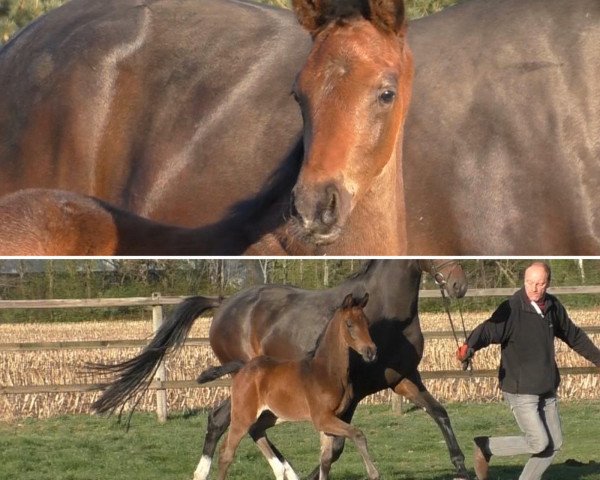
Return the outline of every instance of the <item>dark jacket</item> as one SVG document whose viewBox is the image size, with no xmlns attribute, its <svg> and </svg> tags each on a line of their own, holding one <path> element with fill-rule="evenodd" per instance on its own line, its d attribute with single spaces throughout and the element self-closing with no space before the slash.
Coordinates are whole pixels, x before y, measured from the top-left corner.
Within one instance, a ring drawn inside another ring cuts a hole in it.
<svg viewBox="0 0 600 480">
<path fill-rule="evenodd" d="M 583 331 L 571 321 L 564 307 L 556 297 L 547 293 L 545 297 L 545 313 L 543 317 L 536 312 L 522 288 L 499 306 L 490 319 L 482 323 L 472 332 L 467 341 L 468 345 L 476 351 L 491 344 L 501 344 L 501 361 L 499 371 L 499 378 L 501 389 L 506 392 L 524 394 L 543 394 L 556 391 L 560 381 L 558 369 L 555 359 L 554 337 L 559 338 L 575 351 L 596 365 L 600 367 L 600 351 Z"/>
</svg>

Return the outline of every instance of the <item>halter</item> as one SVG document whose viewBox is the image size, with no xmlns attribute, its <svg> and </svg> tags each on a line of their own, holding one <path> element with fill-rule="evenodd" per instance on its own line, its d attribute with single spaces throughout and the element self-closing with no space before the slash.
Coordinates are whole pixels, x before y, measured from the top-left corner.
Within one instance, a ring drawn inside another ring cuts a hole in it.
<svg viewBox="0 0 600 480">
<path fill-rule="evenodd" d="M 456 263 L 456 260 L 449 260 L 438 265 L 434 264 L 434 260 L 429 260 L 429 269 L 424 269 L 431 274 L 442 295 L 444 308 L 448 317 L 454 339 L 458 349 L 461 346 L 454 324 L 450 310 L 450 301 L 445 292 L 447 281 L 444 275 L 440 270 L 450 264 Z M 465 343 L 467 340 L 467 334 L 462 311 L 462 302 L 457 298 L 457 303 L 461 321 L 464 338 Z M 472 369 L 471 361 L 470 359 L 463 363 L 463 370 Z"/>
</svg>

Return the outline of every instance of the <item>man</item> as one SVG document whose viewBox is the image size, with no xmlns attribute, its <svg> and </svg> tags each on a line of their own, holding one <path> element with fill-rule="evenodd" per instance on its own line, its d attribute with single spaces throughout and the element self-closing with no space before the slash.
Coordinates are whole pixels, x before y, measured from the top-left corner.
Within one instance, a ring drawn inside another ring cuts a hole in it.
<svg viewBox="0 0 600 480">
<path fill-rule="evenodd" d="M 560 380 L 555 358 L 554 337 L 559 338 L 575 351 L 596 365 L 600 367 L 600 351 L 583 331 L 571 321 L 564 307 L 555 296 L 546 293 L 551 277 L 550 266 L 541 262 L 534 262 L 526 269 L 523 287 L 497 308 L 492 317 L 478 326 L 458 350 L 457 357 L 461 362 L 468 362 L 476 351 L 491 344 L 501 344 L 501 359 L 499 371 L 500 387 L 524 436 L 486 437 L 475 437 L 474 466 L 478 480 L 488 480 L 489 461 L 492 456 L 508 456 L 527 453 L 532 454 L 518 480 L 539 480 L 551 463 L 562 444 L 562 434 L 558 409 L 557 390 Z"/>
</svg>

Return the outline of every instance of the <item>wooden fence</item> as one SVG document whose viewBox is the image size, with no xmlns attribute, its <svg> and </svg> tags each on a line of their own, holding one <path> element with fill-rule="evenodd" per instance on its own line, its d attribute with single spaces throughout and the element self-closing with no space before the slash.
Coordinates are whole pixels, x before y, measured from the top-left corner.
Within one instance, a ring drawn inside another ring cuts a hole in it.
<svg viewBox="0 0 600 480">
<path fill-rule="evenodd" d="M 156 332 L 164 320 L 163 307 L 180 303 L 186 297 L 174 296 L 165 297 L 154 293 L 151 297 L 143 297 L 96 299 L 12 300 L 0 300 L 0 309 L 53 309 L 76 308 L 145 307 L 152 308 L 153 327 Z M 13 351 L 33 351 L 75 349 L 85 349 L 143 347 L 147 344 L 147 340 L 99 340 L 93 341 L 29 342 L 11 343 L 0 343 L 0 352 Z M 194 380 L 167 380 L 165 365 L 161 363 L 148 389 L 156 390 L 157 406 L 157 415 L 160 422 L 166 421 L 167 415 L 166 389 L 203 388 L 229 386 L 230 380 L 217 380 L 201 385 Z M 105 384 L 87 384 L 33 385 L 6 386 L 0 384 L 0 394 L 54 393 L 86 392 L 98 390 Z M 498 374 L 496 369 L 467 371 L 454 370 L 424 371 L 420 372 L 424 379 L 451 379 L 475 377 L 494 377 Z M 581 286 L 577 287 L 559 287 L 548 289 L 552 294 L 600 294 L 600 286 Z M 506 297 L 514 293 L 515 288 L 498 288 L 494 289 L 471 289 L 466 294 L 471 297 L 496 296 Z M 596 373 L 597 369 L 593 367 L 568 367 L 559 369 L 562 374 L 585 374 Z M 426 338 L 453 338 L 452 330 L 423 332 Z M 440 297 L 440 290 L 420 290 L 420 298 L 433 298 Z M 184 345 L 208 345 L 208 338 L 188 338 Z M 588 334 L 600 333 L 600 326 L 583 328 Z M 402 409 L 402 404 L 396 402 L 391 406 L 396 411 Z"/>
</svg>

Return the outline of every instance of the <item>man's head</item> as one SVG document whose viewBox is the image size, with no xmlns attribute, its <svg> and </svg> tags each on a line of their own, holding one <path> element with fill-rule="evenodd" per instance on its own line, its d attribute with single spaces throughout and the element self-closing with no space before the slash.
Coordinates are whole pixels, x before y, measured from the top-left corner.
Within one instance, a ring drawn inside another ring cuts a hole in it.
<svg viewBox="0 0 600 480">
<path fill-rule="evenodd" d="M 524 283 L 526 295 L 530 300 L 538 302 L 543 298 L 550 283 L 551 275 L 550 267 L 546 263 L 540 262 L 534 262 L 525 270 Z"/>
</svg>

